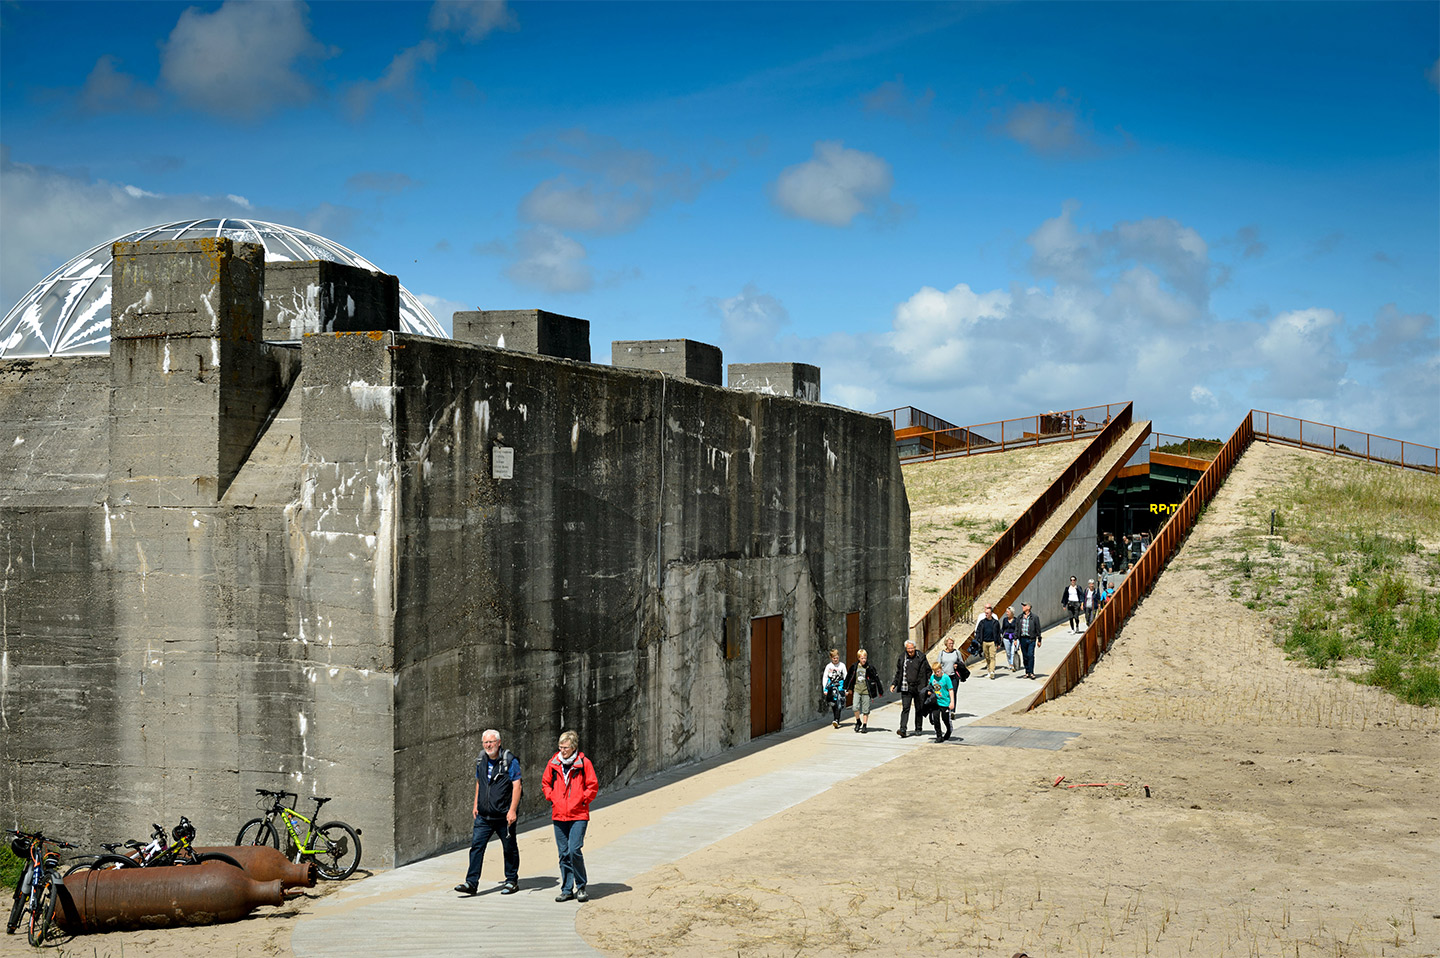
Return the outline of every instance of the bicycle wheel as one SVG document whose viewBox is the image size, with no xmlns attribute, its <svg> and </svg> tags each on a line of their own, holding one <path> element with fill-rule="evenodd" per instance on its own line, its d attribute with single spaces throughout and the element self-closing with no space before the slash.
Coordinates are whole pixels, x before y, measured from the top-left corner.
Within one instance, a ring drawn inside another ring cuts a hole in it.
<svg viewBox="0 0 1440 958">
<path fill-rule="evenodd" d="M 320 876 L 328 880 L 342 880 L 349 877 L 358 867 L 361 851 L 360 835 L 348 824 L 338 821 L 332 821 L 320 826 L 312 844 L 315 850 L 312 854 Z"/>
<path fill-rule="evenodd" d="M 116 854 L 104 854 L 96 857 L 94 861 L 89 867 L 96 869 L 134 868 L 141 867 L 140 863 L 130 858 Z"/>
<path fill-rule="evenodd" d="M 194 860 L 194 864 L 202 864 L 208 862 L 222 862 L 243 870 L 243 868 L 237 860 L 225 853 L 207 853 L 197 855 Z"/>
<path fill-rule="evenodd" d="M 23 916 L 28 902 L 27 897 L 20 892 L 20 888 L 23 884 L 24 871 L 22 871 L 21 878 L 17 880 L 14 892 L 14 899 L 6 928 L 6 934 L 14 934 Z"/>
<path fill-rule="evenodd" d="M 247 821 L 238 834 L 235 844 L 240 846 L 253 845 L 268 845 L 273 848 L 279 848 L 278 836 L 274 827 L 264 819 L 257 818 Z"/>
<path fill-rule="evenodd" d="M 63 876 L 66 877 L 78 871 L 94 869 L 96 863 L 94 858 L 86 858 L 75 861 L 64 871 Z"/>
<path fill-rule="evenodd" d="M 53 882 L 46 879 L 38 891 L 38 897 L 31 911 L 28 936 L 29 943 L 37 948 L 44 942 L 50 933 L 55 903 L 55 891 Z"/>
</svg>

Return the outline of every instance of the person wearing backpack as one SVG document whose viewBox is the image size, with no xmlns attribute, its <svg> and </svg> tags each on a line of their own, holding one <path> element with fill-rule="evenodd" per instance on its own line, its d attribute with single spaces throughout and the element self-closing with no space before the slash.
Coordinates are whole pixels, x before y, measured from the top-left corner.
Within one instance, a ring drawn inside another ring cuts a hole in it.
<svg viewBox="0 0 1440 958">
<path fill-rule="evenodd" d="M 543 796 L 552 804 L 552 822 L 558 851 L 561 876 L 561 890 L 555 901 L 560 902 L 575 900 L 585 902 L 589 900 L 587 889 L 588 880 L 582 850 L 590 816 L 589 807 L 598 792 L 598 780 L 593 765 L 578 748 L 578 733 L 568 729 L 559 736 L 557 752 L 546 765 L 541 781 Z"/>
<path fill-rule="evenodd" d="M 499 836 L 503 852 L 505 880 L 499 894 L 508 895 L 518 892 L 519 853 L 515 830 L 522 787 L 520 763 L 510 751 L 501 747 L 501 734 L 493 728 L 482 732 L 482 753 L 476 760 L 476 786 L 472 812 L 474 820 L 468 870 L 464 882 L 454 887 L 456 892 L 466 895 L 476 895 L 485 849 L 492 837 Z"/>
</svg>

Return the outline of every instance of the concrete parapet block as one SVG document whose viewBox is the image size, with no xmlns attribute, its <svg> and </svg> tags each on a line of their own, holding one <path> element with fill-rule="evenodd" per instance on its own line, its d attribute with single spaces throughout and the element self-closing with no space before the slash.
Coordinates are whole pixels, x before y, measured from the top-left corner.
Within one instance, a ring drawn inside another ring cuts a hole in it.
<svg viewBox="0 0 1440 958">
<path fill-rule="evenodd" d="M 241 466 L 269 413 L 277 391 L 276 369 L 261 343 L 263 247 L 220 237 L 195 240 L 114 244 L 112 311 L 109 495 L 113 501 L 155 506 L 202 505 L 216 502 Z"/>
<path fill-rule="evenodd" d="M 730 364 L 728 368 L 729 388 L 797 398 L 817 402 L 821 401 L 820 370 L 817 366 L 799 363 L 757 363 L 753 364 Z"/>
<path fill-rule="evenodd" d="M 589 321 L 536 309 L 521 310 L 485 310 L 455 312 L 453 318 L 453 338 L 458 341 L 557 358 L 589 362 L 591 358 Z"/>
<path fill-rule="evenodd" d="M 263 247 L 226 238 L 205 238 L 196 240 L 123 242 L 113 244 L 111 341 L 162 336 L 215 337 L 236 340 L 260 339 L 262 309 L 261 291 L 264 268 Z"/>
<path fill-rule="evenodd" d="M 686 339 L 638 341 L 612 341 L 611 362 L 616 368 L 647 369 L 684 377 L 711 385 L 723 386 L 723 353 L 717 346 Z"/>
<path fill-rule="evenodd" d="M 400 329 L 398 278 L 392 275 L 325 260 L 266 263 L 264 286 L 264 338 L 268 340 L 298 340 L 309 334 L 360 331 L 395 331 Z"/>
</svg>

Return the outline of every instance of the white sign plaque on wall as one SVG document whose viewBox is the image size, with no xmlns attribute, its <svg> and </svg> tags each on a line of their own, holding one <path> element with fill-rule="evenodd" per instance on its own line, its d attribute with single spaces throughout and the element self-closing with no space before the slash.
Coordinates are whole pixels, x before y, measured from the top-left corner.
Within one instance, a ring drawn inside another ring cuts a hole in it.
<svg viewBox="0 0 1440 958">
<path fill-rule="evenodd" d="M 513 479 L 514 452 L 513 447 L 494 446 L 492 450 L 492 478 L 499 479 Z"/>
</svg>

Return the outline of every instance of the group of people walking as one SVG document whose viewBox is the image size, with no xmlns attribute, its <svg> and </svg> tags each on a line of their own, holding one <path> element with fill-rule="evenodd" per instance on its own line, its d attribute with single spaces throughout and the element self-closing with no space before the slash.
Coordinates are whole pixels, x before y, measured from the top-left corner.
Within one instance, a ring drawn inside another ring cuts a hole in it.
<svg viewBox="0 0 1440 958">
<path fill-rule="evenodd" d="M 468 870 L 464 880 L 454 890 L 465 895 L 476 895 L 486 847 L 494 836 L 499 838 L 504 860 L 504 880 L 498 892 L 504 896 L 518 892 L 520 859 L 515 828 L 522 791 L 522 773 L 519 759 L 502 746 L 500 732 L 489 728 L 482 733 L 482 752 L 475 764 L 476 781 L 472 813 L 474 820 Z M 594 766 L 580 749 L 578 733 L 568 729 L 560 734 L 556 752 L 545 765 L 541 778 L 542 793 L 552 808 L 552 819 L 561 875 L 561 888 L 556 902 L 588 901 L 588 880 L 583 855 L 583 845 L 590 817 L 589 806 L 598 794 L 599 782 Z"/>
<path fill-rule="evenodd" d="M 914 640 L 907 640 L 897 660 L 889 690 L 900 696 L 901 713 L 897 735 L 922 734 L 924 720 L 929 717 L 936 743 L 952 738 L 958 687 L 971 676 L 964 653 L 956 649 L 954 637 L 947 637 L 935 663 L 919 651 Z M 1035 679 L 1034 664 L 1035 651 L 1043 639 L 1041 624 L 1028 603 L 1023 603 L 1018 617 L 1012 606 L 1003 618 L 995 616 L 992 606 L 987 605 L 973 632 L 990 679 L 996 679 L 997 659 L 1007 664 L 1017 676 L 1023 666 L 1025 678 Z M 853 694 L 854 732 L 867 733 L 872 705 L 883 696 L 884 686 L 865 649 L 858 650 L 855 661 L 847 669 L 838 649 L 831 649 L 822 676 L 822 697 L 832 714 L 832 727 L 839 729 L 847 695 Z M 909 731 L 912 710 L 914 714 L 914 731 Z"/>
</svg>

